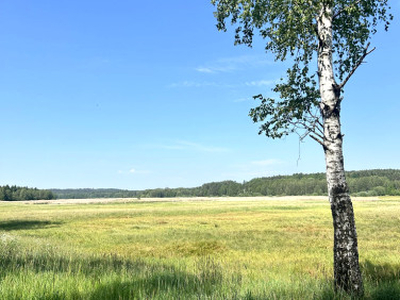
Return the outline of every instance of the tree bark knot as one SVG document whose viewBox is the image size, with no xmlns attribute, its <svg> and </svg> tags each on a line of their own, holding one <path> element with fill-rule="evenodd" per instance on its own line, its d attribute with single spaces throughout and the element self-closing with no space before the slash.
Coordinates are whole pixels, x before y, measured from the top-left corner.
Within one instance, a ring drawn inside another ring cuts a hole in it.
<svg viewBox="0 0 400 300">
<path fill-rule="evenodd" d="M 336 184 L 332 186 L 330 190 L 330 194 L 333 199 L 340 199 L 344 197 L 349 199 L 350 201 L 349 194 L 349 189 L 347 184 L 345 183 L 339 183 L 341 184 Z"/>
</svg>

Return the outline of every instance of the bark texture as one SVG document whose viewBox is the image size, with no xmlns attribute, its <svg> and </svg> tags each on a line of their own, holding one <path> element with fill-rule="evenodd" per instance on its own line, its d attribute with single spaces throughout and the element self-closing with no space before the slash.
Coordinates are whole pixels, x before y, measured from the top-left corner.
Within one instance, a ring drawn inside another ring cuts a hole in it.
<svg viewBox="0 0 400 300">
<path fill-rule="evenodd" d="M 330 7 L 326 6 L 322 8 L 318 21 L 318 26 L 317 30 L 319 39 L 318 62 L 319 81 L 321 97 L 321 101 L 320 108 L 323 116 L 324 138 L 323 144 L 326 163 L 326 172 L 328 191 L 333 220 L 334 232 L 334 281 L 336 287 L 350 293 L 361 295 L 363 294 L 363 286 L 359 263 L 356 228 L 355 225 L 353 208 L 345 176 L 342 143 L 343 136 L 341 132 L 340 113 L 341 96 L 340 94 L 341 90 L 335 81 L 332 60 L 332 13 Z"/>
</svg>

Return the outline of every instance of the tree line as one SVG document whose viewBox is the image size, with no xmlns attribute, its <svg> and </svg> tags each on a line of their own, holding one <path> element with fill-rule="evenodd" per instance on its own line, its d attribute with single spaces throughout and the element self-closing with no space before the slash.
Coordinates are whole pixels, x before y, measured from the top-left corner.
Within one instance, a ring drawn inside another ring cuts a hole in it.
<svg viewBox="0 0 400 300">
<path fill-rule="evenodd" d="M 232 197 L 251 196 L 278 196 L 301 195 L 327 195 L 327 187 L 325 173 L 304 174 L 299 173 L 287 176 L 278 176 L 259 178 L 254 179 L 240 183 L 230 180 L 219 182 L 214 182 L 203 184 L 202 186 L 190 188 L 163 188 L 149 189 L 141 191 L 113 189 L 53 189 L 52 191 L 59 199 L 86 198 L 148 198 L 191 197 L 221 197 L 228 196 Z M 400 195 L 400 170 L 390 169 L 384 170 L 373 170 L 355 171 L 345 172 L 349 185 L 352 196 L 371 196 L 394 195 Z"/>
<path fill-rule="evenodd" d="M 34 188 L 11 186 L 0 186 L 0 201 L 40 200 L 65 199 L 110 198 L 158 198 L 191 197 L 221 197 L 268 196 L 327 195 L 327 188 L 325 174 L 321 173 L 306 174 L 298 173 L 292 175 L 257 178 L 247 181 L 241 183 L 230 180 L 203 184 L 202 186 L 190 188 L 161 188 L 142 190 L 102 189 L 93 189 L 89 188 L 81 189 L 57 189 L 45 190 Z M 355 171 L 345 172 L 349 185 L 352 196 L 369 196 L 400 195 L 400 170 L 390 169 L 383 170 L 371 170 Z"/>
<path fill-rule="evenodd" d="M 325 173 L 304 174 L 300 173 L 287 176 L 277 176 L 260 178 L 256 178 L 246 182 L 240 183 L 233 181 L 227 181 L 207 183 L 199 187 L 192 188 L 156 189 L 145 190 L 140 193 L 140 197 L 155 197 L 159 198 L 166 197 L 213 197 L 229 196 L 234 197 L 239 196 L 273 196 L 306 195 L 327 195 L 327 187 Z M 388 170 L 374 170 L 354 171 L 346 172 L 346 175 L 352 196 L 372 196 L 395 195 L 400 195 L 400 170 L 386 169 Z"/>
<path fill-rule="evenodd" d="M 0 186 L 0 201 L 13 201 L 34 200 L 48 200 L 55 199 L 56 195 L 52 191 L 34 188 L 23 187 L 4 185 L 6 186 Z"/>
</svg>

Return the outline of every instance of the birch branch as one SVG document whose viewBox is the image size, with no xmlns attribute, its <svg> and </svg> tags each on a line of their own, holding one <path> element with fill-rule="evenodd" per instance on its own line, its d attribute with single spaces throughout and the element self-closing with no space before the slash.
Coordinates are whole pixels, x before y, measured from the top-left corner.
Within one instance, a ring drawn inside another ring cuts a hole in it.
<svg viewBox="0 0 400 300">
<path fill-rule="evenodd" d="M 369 51 L 368 50 L 370 44 L 369 42 L 365 48 L 364 54 L 362 55 L 360 59 L 348 75 L 344 80 L 342 83 L 337 86 L 338 89 L 342 89 L 351 77 L 355 72 L 360 65 L 361 65 L 364 60 L 366 56 L 373 52 L 376 48 L 375 47 Z"/>
<path fill-rule="evenodd" d="M 324 142 L 318 138 L 312 135 L 312 134 L 308 135 L 323 147 L 326 148 L 326 146 Z"/>
</svg>

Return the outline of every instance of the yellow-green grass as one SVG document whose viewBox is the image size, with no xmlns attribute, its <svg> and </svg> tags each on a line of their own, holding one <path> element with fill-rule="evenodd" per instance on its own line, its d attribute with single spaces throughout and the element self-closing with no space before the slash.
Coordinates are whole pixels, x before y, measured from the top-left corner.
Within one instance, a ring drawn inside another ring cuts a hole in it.
<svg viewBox="0 0 400 300">
<path fill-rule="evenodd" d="M 38 205 L 15 203 L 0 203 L 0 299 L 206 299 L 340 299 L 348 296 L 333 292 L 332 282 L 333 272 L 332 264 L 333 232 L 329 202 L 314 199 L 261 201 L 256 199 L 244 201 L 238 198 L 221 201 L 144 202 L 68 205 Z M 360 256 L 366 289 L 365 299 L 400 299 L 400 197 L 390 197 L 375 201 L 354 201 Z"/>
</svg>

